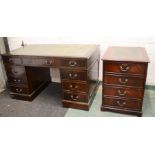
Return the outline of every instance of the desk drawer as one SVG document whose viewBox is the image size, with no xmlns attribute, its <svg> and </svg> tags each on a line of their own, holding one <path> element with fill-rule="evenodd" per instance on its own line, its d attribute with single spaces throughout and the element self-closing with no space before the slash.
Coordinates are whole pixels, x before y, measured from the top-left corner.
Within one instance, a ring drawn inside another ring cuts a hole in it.
<svg viewBox="0 0 155 155">
<path fill-rule="evenodd" d="M 20 58 L 15 56 L 2 56 L 3 60 L 3 62 L 8 64 L 15 65 L 21 65 L 22 63 L 22 62 Z"/>
<path fill-rule="evenodd" d="M 132 74 L 136 74 L 145 75 L 146 74 L 146 70 L 147 66 L 145 63 L 136 63 L 120 62 L 107 62 L 105 63 L 104 64 L 104 70 L 105 72 L 114 73 L 123 73 Z"/>
<path fill-rule="evenodd" d="M 23 64 L 27 66 L 41 66 L 42 67 L 43 66 L 48 67 L 49 66 L 50 67 L 55 66 L 55 60 L 51 58 L 41 58 L 35 57 L 37 58 L 23 58 Z"/>
<path fill-rule="evenodd" d="M 61 66 L 64 67 L 69 67 L 73 68 L 80 67 L 86 67 L 87 65 L 87 61 L 86 60 L 72 59 L 63 59 L 61 63 Z"/>
<path fill-rule="evenodd" d="M 8 76 L 8 82 L 11 84 L 27 84 L 27 80 L 25 76 L 21 76 L 17 77 Z"/>
<path fill-rule="evenodd" d="M 61 70 L 61 77 L 62 79 L 71 80 L 77 80 L 86 81 L 87 79 L 87 72 L 86 71 L 82 71 L 68 70 Z"/>
<path fill-rule="evenodd" d="M 22 77 L 22 79 L 25 75 L 26 77 L 25 68 L 26 67 L 19 66 L 9 65 L 5 65 L 6 72 L 9 78 L 9 76 L 20 78 L 18 77 Z"/>
<path fill-rule="evenodd" d="M 87 95 L 86 94 L 76 93 L 72 93 L 64 92 L 63 94 L 63 98 L 64 100 L 68 100 L 78 102 L 88 102 Z"/>
<path fill-rule="evenodd" d="M 75 91 L 83 92 L 87 92 L 87 84 L 72 82 L 62 82 L 62 87 L 64 90 Z"/>
<path fill-rule="evenodd" d="M 5 65 L 6 72 L 8 76 L 12 76 L 16 77 L 20 76 L 24 74 L 25 76 L 25 67 L 21 66 L 9 65 Z"/>
<path fill-rule="evenodd" d="M 104 75 L 104 84 L 119 85 L 128 86 L 143 87 L 144 85 L 145 79 L 141 77 L 124 76 L 122 75 L 118 76 L 120 75 Z"/>
<path fill-rule="evenodd" d="M 143 96 L 143 89 L 141 88 L 134 88 L 120 87 L 116 87 L 112 86 L 114 87 L 108 86 L 104 86 L 103 92 L 104 96 L 112 96 L 123 97 L 132 98 L 136 98 L 141 99 Z"/>
<path fill-rule="evenodd" d="M 103 100 L 103 105 L 111 106 L 115 107 L 124 108 L 136 110 L 141 110 L 141 100 L 132 100 L 122 99 L 112 98 L 108 98 L 104 97 Z"/>
<path fill-rule="evenodd" d="M 20 87 L 10 86 L 11 93 L 12 92 L 19 94 L 27 94 L 31 93 L 28 88 L 22 87 Z"/>
</svg>

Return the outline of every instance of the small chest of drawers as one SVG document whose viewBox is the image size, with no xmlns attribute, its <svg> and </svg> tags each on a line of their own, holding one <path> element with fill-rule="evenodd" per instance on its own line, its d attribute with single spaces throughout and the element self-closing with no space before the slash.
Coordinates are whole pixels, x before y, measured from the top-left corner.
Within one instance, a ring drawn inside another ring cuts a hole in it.
<svg viewBox="0 0 155 155">
<path fill-rule="evenodd" d="M 116 112 L 128 114 L 133 114 L 138 116 L 142 116 L 142 107 L 144 92 L 148 64 L 149 60 L 146 53 L 145 49 L 141 47 L 109 47 L 103 57 L 103 85 L 102 98 L 102 102 L 101 111 L 106 111 L 104 110 Z"/>
</svg>

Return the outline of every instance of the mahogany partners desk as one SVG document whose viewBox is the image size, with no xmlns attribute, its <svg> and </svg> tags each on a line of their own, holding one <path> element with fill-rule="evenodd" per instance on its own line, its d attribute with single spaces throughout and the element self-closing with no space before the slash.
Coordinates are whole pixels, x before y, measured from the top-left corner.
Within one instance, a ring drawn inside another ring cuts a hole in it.
<svg viewBox="0 0 155 155">
<path fill-rule="evenodd" d="M 97 90 L 99 82 L 99 66 L 100 54 L 98 45 L 78 45 L 80 44 L 72 45 L 44 45 L 41 44 L 37 45 L 27 45 L 11 52 L 10 54 L 3 54 L 2 56 L 8 80 L 8 84 L 10 88 L 10 95 L 12 98 L 30 101 L 32 101 L 49 83 L 51 79 L 50 78 L 49 68 L 59 68 L 60 72 L 61 83 L 62 93 L 62 102 L 64 107 L 76 108 L 84 110 L 88 110 L 92 102 Z"/>
</svg>

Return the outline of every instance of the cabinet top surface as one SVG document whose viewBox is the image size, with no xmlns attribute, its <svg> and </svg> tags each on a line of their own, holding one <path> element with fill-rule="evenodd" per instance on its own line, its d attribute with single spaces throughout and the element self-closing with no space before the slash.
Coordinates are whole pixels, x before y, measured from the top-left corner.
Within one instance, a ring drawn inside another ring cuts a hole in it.
<svg viewBox="0 0 155 155">
<path fill-rule="evenodd" d="M 15 50 L 11 51 L 10 55 L 18 55 L 35 56 L 47 56 L 64 57 L 74 57 L 85 58 L 89 58 L 94 51 L 99 47 L 98 45 L 88 44 L 55 44 L 39 44 L 35 45 L 25 45 L 25 46 Z"/>
<path fill-rule="evenodd" d="M 102 58 L 104 60 L 120 61 L 128 61 L 143 62 L 149 62 L 149 59 L 146 52 L 145 48 L 141 47 L 126 47 L 116 46 L 112 46 L 108 48 Z"/>
</svg>

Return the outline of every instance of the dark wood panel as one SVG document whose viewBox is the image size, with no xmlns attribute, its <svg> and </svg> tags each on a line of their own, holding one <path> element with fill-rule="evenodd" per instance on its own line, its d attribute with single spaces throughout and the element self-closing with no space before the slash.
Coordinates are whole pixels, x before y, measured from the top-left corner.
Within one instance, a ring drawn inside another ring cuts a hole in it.
<svg viewBox="0 0 155 155">
<path fill-rule="evenodd" d="M 106 72 L 111 73 L 121 73 L 130 74 L 134 74 L 143 75 L 144 76 L 146 71 L 147 65 L 148 64 L 142 63 L 137 63 L 121 62 L 104 62 L 104 70 L 106 74 Z"/>
</svg>

